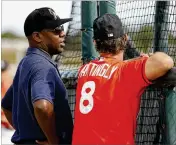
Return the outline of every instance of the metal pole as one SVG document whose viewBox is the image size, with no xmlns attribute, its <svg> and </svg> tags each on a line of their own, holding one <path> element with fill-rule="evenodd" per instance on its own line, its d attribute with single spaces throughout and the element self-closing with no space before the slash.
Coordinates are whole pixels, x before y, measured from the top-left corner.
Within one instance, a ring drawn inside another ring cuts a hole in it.
<svg viewBox="0 0 176 145">
<path fill-rule="evenodd" d="M 115 14 L 116 14 L 116 2 L 112 0 L 108 0 L 110 1 L 100 1 L 100 16 L 106 13 Z"/>
<path fill-rule="evenodd" d="M 97 2 L 95 1 L 83 1 L 81 2 L 82 6 L 81 11 L 82 31 L 82 56 L 83 64 L 84 64 L 98 57 L 99 55 L 94 46 L 93 41 L 93 22 L 94 20 L 97 16 Z"/>
<path fill-rule="evenodd" d="M 158 51 L 167 52 L 168 50 L 168 25 L 167 21 L 168 22 L 169 6 L 170 2 L 168 1 L 156 1 L 156 8 L 155 13 L 156 11 L 155 18 L 155 23 L 154 28 L 155 26 L 154 41 L 154 52 Z"/>
</svg>

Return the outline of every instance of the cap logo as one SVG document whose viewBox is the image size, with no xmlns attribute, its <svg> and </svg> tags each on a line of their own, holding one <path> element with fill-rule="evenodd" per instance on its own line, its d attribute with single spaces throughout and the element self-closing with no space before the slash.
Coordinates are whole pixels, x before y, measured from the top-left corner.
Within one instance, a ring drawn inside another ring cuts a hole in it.
<svg viewBox="0 0 176 145">
<path fill-rule="evenodd" d="M 113 33 L 109 33 L 111 34 L 108 34 L 108 37 L 113 37 Z"/>
<path fill-rule="evenodd" d="M 49 11 L 52 16 L 53 14 L 54 19 L 56 20 L 57 19 L 57 15 L 56 14 L 52 9 L 48 9 L 48 11 Z"/>
</svg>

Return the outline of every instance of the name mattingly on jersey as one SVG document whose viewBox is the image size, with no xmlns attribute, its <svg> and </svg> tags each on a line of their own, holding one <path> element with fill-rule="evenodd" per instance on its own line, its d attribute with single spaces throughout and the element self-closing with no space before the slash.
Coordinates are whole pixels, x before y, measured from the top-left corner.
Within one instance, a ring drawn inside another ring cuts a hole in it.
<svg viewBox="0 0 176 145">
<path fill-rule="evenodd" d="M 90 63 L 88 64 L 87 64 L 80 70 L 78 78 L 85 76 L 98 76 L 103 77 L 107 79 L 110 79 L 112 75 L 118 67 L 119 66 L 112 66 L 106 63 L 100 64 Z"/>
</svg>

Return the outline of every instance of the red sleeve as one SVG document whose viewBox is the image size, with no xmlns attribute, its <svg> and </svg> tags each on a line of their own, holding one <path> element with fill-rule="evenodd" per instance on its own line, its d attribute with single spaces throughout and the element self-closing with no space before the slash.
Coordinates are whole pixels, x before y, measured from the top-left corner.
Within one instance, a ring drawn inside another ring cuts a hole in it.
<svg viewBox="0 0 176 145">
<path fill-rule="evenodd" d="M 140 85 L 141 87 L 145 87 L 153 83 L 149 81 L 146 76 L 145 71 L 145 65 L 148 58 L 149 57 L 141 57 L 133 60 L 127 61 L 126 61 L 123 66 L 123 74 L 126 79 L 127 82 L 129 82 L 129 84 L 133 86 L 136 85 Z"/>
</svg>

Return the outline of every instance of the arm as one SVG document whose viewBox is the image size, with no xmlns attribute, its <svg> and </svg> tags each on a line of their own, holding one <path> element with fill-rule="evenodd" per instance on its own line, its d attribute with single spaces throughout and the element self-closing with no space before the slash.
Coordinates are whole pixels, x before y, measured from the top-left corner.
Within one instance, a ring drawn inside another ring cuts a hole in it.
<svg viewBox="0 0 176 145">
<path fill-rule="evenodd" d="M 137 50 L 133 42 L 130 37 L 129 35 L 128 38 L 125 51 L 124 56 L 129 59 L 136 58 L 134 57 L 139 57 L 140 55 L 140 54 Z"/>
<path fill-rule="evenodd" d="M 13 95 L 13 89 L 12 84 L 9 89 L 7 91 L 4 97 L 1 102 L 1 107 L 4 112 L 5 116 L 12 127 L 13 126 L 15 128 L 13 125 L 12 120 L 12 109 Z"/>
<path fill-rule="evenodd" d="M 56 133 L 55 116 L 54 108 L 54 104 L 53 100 L 55 99 L 55 75 L 56 75 L 52 69 L 48 68 L 42 68 L 36 71 L 38 72 L 34 74 L 31 77 L 31 101 L 33 105 L 34 110 L 34 114 L 39 125 L 46 137 L 49 144 L 58 144 L 58 137 Z"/>
<path fill-rule="evenodd" d="M 152 81 L 153 80 L 154 80 L 164 75 L 173 67 L 174 63 L 172 58 L 166 54 L 162 52 L 158 52 L 154 53 L 151 57 L 150 56 L 146 62 L 145 67 L 145 73 L 147 78 Z"/>
<path fill-rule="evenodd" d="M 165 75 L 159 78 L 154 81 L 154 85 L 159 86 L 176 86 L 176 67 L 174 67 L 168 71 Z"/>
<path fill-rule="evenodd" d="M 42 130 L 46 136 L 48 140 L 48 143 L 51 144 L 58 144 L 58 138 L 56 134 L 55 116 L 53 104 L 46 100 L 42 99 L 37 101 L 33 104 L 34 108 L 34 113 L 37 120 Z"/>
<path fill-rule="evenodd" d="M 2 118 L 5 122 L 6 118 L 9 124 L 10 124 L 9 128 L 12 129 L 12 126 L 14 129 L 12 121 L 12 112 L 6 109 L 5 110 L 2 106 L 2 109 L 5 115 L 5 118 L 2 117 Z"/>
</svg>

